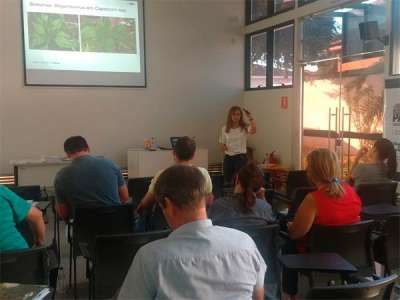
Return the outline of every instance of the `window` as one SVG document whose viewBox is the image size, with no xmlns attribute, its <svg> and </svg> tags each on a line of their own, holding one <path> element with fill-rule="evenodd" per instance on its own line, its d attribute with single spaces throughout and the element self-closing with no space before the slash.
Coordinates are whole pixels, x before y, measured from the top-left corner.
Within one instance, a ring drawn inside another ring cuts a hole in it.
<svg viewBox="0 0 400 300">
<path fill-rule="evenodd" d="M 391 3 L 393 3 L 392 12 L 393 10 L 392 21 L 392 39 L 391 37 L 392 43 L 391 47 L 392 53 L 392 75 L 400 75 L 400 0 L 396 0 Z"/>
<path fill-rule="evenodd" d="M 276 14 L 281 13 L 294 8 L 295 6 L 295 0 L 246 0 L 246 24 L 250 24 L 265 18 L 272 16 Z"/>
<path fill-rule="evenodd" d="M 279 87 L 288 87 L 292 86 L 293 78 L 293 55 L 294 27 L 293 22 L 283 24 L 254 33 L 246 35 L 246 83 L 245 87 L 247 90 L 254 89 L 261 89 Z"/>
<path fill-rule="evenodd" d="M 293 79 L 293 54 L 294 26 L 295 25 L 291 24 L 286 26 L 274 29 L 273 54 L 273 87 L 282 86 L 291 86 Z"/>
<path fill-rule="evenodd" d="M 294 0 L 275 0 L 274 7 L 274 12 L 277 13 L 286 11 L 291 9 L 294 8 L 295 2 Z"/>
<path fill-rule="evenodd" d="M 299 2 L 299 6 L 302 6 L 316 1 L 318 0 L 298 0 Z"/>
<path fill-rule="evenodd" d="M 265 31 L 261 33 L 255 34 L 250 37 L 250 88 L 261 88 L 266 87 L 267 79 L 266 75 L 267 57 L 267 35 Z"/>
<path fill-rule="evenodd" d="M 250 12 L 250 18 L 247 23 L 252 23 L 256 21 L 264 18 L 268 16 L 268 12 L 269 8 L 268 0 L 249 0 L 246 2 L 247 8 Z"/>
</svg>

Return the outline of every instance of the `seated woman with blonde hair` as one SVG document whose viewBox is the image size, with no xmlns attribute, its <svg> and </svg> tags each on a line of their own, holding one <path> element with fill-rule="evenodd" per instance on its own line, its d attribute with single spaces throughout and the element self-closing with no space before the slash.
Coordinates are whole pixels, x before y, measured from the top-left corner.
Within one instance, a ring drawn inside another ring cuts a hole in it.
<svg viewBox="0 0 400 300">
<path fill-rule="evenodd" d="M 327 149 L 316 149 L 307 156 L 307 173 L 309 178 L 316 186 L 317 190 L 308 194 L 303 201 L 298 210 L 293 221 L 288 224 L 288 232 L 290 238 L 296 240 L 305 236 L 310 230 L 313 224 L 329 226 L 352 224 L 360 221 L 361 202 L 359 197 L 350 185 L 340 180 L 338 177 L 339 166 L 336 154 Z M 297 272 L 284 270 L 283 275 L 283 290 L 290 298 L 288 299 L 294 299 L 297 292 Z M 296 252 L 296 245 L 289 250 L 287 248 L 285 252 Z"/>
</svg>

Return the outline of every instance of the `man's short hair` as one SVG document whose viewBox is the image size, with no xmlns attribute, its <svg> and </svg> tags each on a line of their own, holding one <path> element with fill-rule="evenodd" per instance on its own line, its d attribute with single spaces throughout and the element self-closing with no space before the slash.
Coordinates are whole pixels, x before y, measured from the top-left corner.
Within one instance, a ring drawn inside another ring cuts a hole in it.
<svg viewBox="0 0 400 300">
<path fill-rule="evenodd" d="M 64 150 L 67 154 L 71 154 L 87 150 L 89 147 L 86 140 L 81 136 L 74 136 L 67 138 L 64 143 Z"/>
<path fill-rule="evenodd" d="M 196 145 L 195 141 L 187 136 L 183 136 L 185 137 L 180 137 L 177 141 L 174 147 L 174 151 L 177 158 L 182 161 L 188 161 L 192 159 L 193 159 L 196 149 Z"/>
<path fill-rule="evenodd" d="M 164 208 L 165 204 L 165 198 L 168 197 L 173 205 L 182 209 L 196 207 L 204 198 L 206 194 L 205 187 L 205 180 L 203 175 L 197 167 L 180 165 L 175 165 L 163 171 L 158 178 L 156 182 L 154 192 L 157 200 Z"/>
</svg>

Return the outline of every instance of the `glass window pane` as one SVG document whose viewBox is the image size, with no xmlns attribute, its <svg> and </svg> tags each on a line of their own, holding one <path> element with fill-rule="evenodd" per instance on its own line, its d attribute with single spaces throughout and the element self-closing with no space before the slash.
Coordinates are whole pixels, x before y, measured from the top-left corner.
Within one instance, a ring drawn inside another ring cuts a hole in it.
<svg viewBox="0 0 400 300">
<path fill-rule="evenodd" d="M 382 1 L 369 2 L 365 1 L 360 3 L 336 10 L 338 14 L 343 20 L 343 27 L 345 30 L 343 34 L 343 55 L 344 57 L 356 54 L 379 51 L 384 51 L 384 44 L 376 38 L 369 40 L 362 40 L 360 36 L 360 30 L 359 28 L 360 24 L 369 24 L 373 25 L 376 24 L 377 34 L 382 38 L 386 33 L 386 8 L 385 10 L 386 3 Z"/>
<path fill-rule="evenodd" d="M 343 19 L 334 12 L 331 12 L 305 18 L 303 22 L 303 60 L 310 61 L 336 57 L 341 54 L 342 49 L 341 40 L 342 42 Z"/>
<path fill-rule="evenodd" d="M 287 86 L 292 85 L 293 81 L 293 48 L 294 28 L 293 24 L 281 27 L 274 30 L 273 69 L 273 86 Z"/>
<path fill-rule="evenodd" d="M 250 41 L 250 88 L 257 88 L 266 87 L 266 77 L 267 55 L 266 43 L 267 41 L 267 35 L 265 31 L 261 33 L 250 36 Z"/>
<path fill-rule="evenodd" d="M 310 3 L 317 1 L 318 0 L 298 0 L 299 2 L 299 6 L 302 6 L 307 4 Z"/>
<path fill-rule="evenodd" d="M 265 17 L 268 15 L 268 0 L 250 0 L 251 10 L 251 20 L 252 22 Z"/>
<path fill-rule="evenodd" d="M 287 10 L 293 8 L 294 8 L 295 1 L 293 0 L 275 0 L 274 9 L 275 13 Z"/>
</svg>

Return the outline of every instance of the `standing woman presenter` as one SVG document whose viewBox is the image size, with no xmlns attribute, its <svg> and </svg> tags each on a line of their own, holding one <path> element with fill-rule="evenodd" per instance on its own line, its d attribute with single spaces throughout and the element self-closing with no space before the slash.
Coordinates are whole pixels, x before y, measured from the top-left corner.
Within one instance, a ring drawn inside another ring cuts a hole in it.
<svg viewBox="0 0 400 300">
<path fill-rule="evenodd" d="M 244 109 L 242 110 L 239 106 L 232 106 L 229 111 L 226 122 L 222 129 L 219 141 L 221 150 L 225 153 L 223 164 L 223 170 L 225 182 L 232 183 L 234 176 L 239 170 L 242 167 L 247 163 L 247 135 L 251 135 L 256 133 L 256 124 L 250 112 Z M 248 120 L 248 123 L 244 121 L 243 112 L 244 111 Z"/>
</svg>

